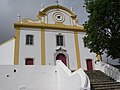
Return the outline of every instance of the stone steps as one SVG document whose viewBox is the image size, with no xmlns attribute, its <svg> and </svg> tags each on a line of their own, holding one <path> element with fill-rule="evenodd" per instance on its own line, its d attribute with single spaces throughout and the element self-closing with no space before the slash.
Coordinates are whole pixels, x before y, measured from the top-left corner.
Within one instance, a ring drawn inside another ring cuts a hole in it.
<svg viewBox="0 0 120 90">
<path fill-rule="evenodd" d="M 110 77 L 105 75 L 104 73 L 98 70 L 95 70 L 91 71 L 85 71 L 89 78 L 90 78 L 91 86 L 91 90 L 120 90 L 120 83 L 118 82 L 117 82 Z"/>
<path fill-rule="evenodd" d="M 97 85 L 105 84 L 106 85 L 107 84 L 111 85 L 109 84 L 118 84 L 118 82 L 99 82 L 100 83 L 98 84 L 98 82 L 93 82 L 92 83 L 93 85 Z"/>
<path fill-rule="evenodd" d="M 103 86 L 105 87 L 101 86 L 103 87 L 93 87 L 93 89 L 91 90 L 116 90 L 116 89 L 120 90 L 120 86 Z"/>
<path fill-rule="evenodd" d="M 105 82 L 115 82 L 113 80 L 109 79 L 90 79 L 90 81 L 94 83 L 95 82 L 99 82 L 99 83 L 103 82 L 107 83 Z M 90 78 L 90 77 L 89 76 L 89 78 Z"/>
<path fill-rule="evenodd" d="M 120 84 L 116 83 L 117 84 L 111 84 L 113 83 L 109 84 L 111 83 L 107 84 L 95 84 L 94 83 L 95 87 L 100 87 L 104 85 L 104 86 L 109 87 L 110 87 L 110 85 L 116 86 L 120 86 Z"/>
</svg>

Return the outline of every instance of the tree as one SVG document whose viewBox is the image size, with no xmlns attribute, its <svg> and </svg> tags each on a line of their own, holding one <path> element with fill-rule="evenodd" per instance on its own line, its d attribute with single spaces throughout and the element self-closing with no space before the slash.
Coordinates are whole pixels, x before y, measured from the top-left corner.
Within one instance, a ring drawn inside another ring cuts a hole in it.
<svg viewBox="0 0 120 90">
<path fill-rule="evenodd" d="M 83 38 L 85 46 L 89 48 L 91 52 L 98 53 L 98 52 L 102 53 L 103 52 L 107 53 L 107 55 L 112 57 L 114 59 L 119 59 L 120 57 L 120 8 L 120 0 L 85 0 L 85 4 L 86 10 L 89 14 L 88 19 L 89 17 L 89 20 L 85 22 L 84 27 L 86 31 L 86 36 Z"/>
</svg>

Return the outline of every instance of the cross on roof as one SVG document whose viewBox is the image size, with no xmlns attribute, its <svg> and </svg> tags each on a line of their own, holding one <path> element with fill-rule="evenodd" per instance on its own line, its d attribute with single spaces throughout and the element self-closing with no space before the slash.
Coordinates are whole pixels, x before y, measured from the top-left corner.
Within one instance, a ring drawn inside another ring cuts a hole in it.
<svg viewBox="0 0 120 90">
<path fill-rule="evenodd" d="M 17 21 L 20 21 L 21 17 L 20 14 L 18 14 L 17 19 Z"/>
<path fill-rule="evenodd" d="M 59 0 L 55 0 L 56 4 L 59 5 Z"/>
</svg>

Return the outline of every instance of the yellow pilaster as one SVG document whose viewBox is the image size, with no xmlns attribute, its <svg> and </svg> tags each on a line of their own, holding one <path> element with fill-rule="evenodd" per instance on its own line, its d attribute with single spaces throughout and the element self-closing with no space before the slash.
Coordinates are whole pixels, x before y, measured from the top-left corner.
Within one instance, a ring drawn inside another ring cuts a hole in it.
<svg viewBox="0 0 120 90">
<path fill-rule="evenodd" d="M 14 65 L 18 65 L 19 61 L 19 47 L 20 35 L 20 28 L 16 28 L 15 35 L 15 46 L 14 59 Z"/>
<path fill-rule="evenodd" d="M 81 67 L 80 60 L 80 53 L 79 49 L 78 36 L 78 32 L 75 32 L 74 30 L 74 36 L 75 42 L 76 54 L 77 64 L 77 68 L 80 68 Z"/>
<path fill-rule="evenodd" d="M 100 53 L 97 53 L 97 57 L 96 55 L 97 59 L 97 60 L 102 61 L 102 57 Z"/>
<path fill-rule="evenodd" d="M 45 59 L 45 29 L 42 29 L 41 32 L 41 65 L 45 65 L 46 64 Z"/>
</svg>

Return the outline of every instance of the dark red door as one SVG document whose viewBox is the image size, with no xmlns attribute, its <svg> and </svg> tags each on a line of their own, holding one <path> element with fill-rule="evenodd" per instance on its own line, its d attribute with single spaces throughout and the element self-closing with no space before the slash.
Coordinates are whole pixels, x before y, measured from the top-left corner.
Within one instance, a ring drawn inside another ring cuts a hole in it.
<svg viewBox="0 0 120 90">
<path fill-rule="evenodd" d="M 86 60 L 87 66 L 87 70 L 89 71 L 93 70 L 92 59 L 88 59 Z"/>
<path fill-rule="evenodd" d="M 64 54 L 58 54 L 56 58 L 56 60 L 61 60 L 67 67 L 66 58 Z"/>
<path fill-rule="evenodd" d="M 31 58 L 27 58 L 25 62 L 26 65 L 33 65 L 33 59 Z"/>
</svg>

